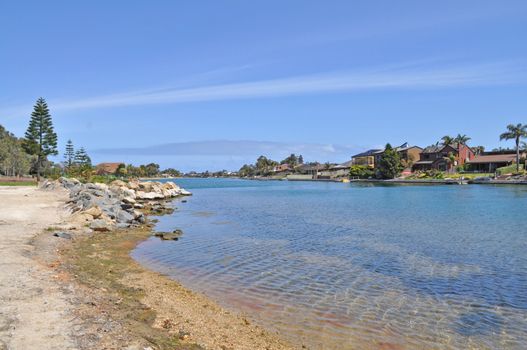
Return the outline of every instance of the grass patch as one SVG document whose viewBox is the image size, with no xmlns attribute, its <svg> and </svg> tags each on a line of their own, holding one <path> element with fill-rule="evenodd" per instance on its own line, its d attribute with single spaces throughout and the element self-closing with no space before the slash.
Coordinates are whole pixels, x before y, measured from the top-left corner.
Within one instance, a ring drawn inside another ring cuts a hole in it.
<svg viewBox="0 0 527 350">
<path fill-rule="evenodd" d="M 18 181 L 0 181 L 0 186 L 37 186 L 37 184 L 36 182 Z"/>
<path fill-rule="evenodd" d="M 148 227 L 143 228 L 127 231 L 120 231 L 104 234 L 97 234 L 76 240 L 69 250 L 65 252 L 65 256 L 72 273 L 76 277 L 77 281 L 94 289 L 103 290 L 109 301 L 108 311 L 113 319 L 124 325 L 132 335 L 145 339 L 159 350 L 180 349 L 196 350 L 202 348 L 196 345 L 183 343 L 179 341 L 178 337 L 171 335 L 165 330 L 152 327 L 156 317 L 156 312 L 140 302 L 145 292 L 138 288 L 130 288 L 120 282 L 125 275 L 135 272 L 139 272 L 143 269 L 129 256 L 130 251 L 141 241 L 150 236 L 152 230 Z"/>
</svg>

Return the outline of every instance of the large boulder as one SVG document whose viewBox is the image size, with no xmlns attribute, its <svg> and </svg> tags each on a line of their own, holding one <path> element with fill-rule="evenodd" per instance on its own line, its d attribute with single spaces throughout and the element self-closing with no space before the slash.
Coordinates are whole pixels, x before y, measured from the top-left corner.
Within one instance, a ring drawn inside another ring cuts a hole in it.
<svg viewBox="0 0 527 350">
<path fill-rule="evenodd" d="M 96 219 L 91 222 L 89 227 L 93 230 L 99 232 L 108 232 L 113 230 L 113 225 L 110 223 L 102 219 Z"/>
<path fill-rule="evenodd" d="M 103 213 L 101 209 L 97 206 L 94 206 L 84 211 L 83 213 L 91 216 L 95 219 L 97 219 L 101 217 Z"/>
</svg>

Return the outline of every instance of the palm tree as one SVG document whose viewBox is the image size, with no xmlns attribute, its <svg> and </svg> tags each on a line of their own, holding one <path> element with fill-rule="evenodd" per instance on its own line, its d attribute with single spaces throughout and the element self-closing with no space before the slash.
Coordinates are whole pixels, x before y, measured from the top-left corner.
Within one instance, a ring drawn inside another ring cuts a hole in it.
<svg viewBox="0 0 527 350">
<path fill-rule="evenodd" d="M 516 148 L 516 160 L 517 170 L 519 173 L 520 167 L 520 142 L 521 138 L 527 137 L 527 126 L 520 123 L 516 125 L 510 123 L 507 127 L 508 131 L 500 135 L 500 141 L 505 140 L 509 140 L 514 139 Z"/>
<path fill-rule="evenodd" d="M 485 147 L 483 146 L 474 146 L 476 147 L 472 147 L 472 149 L 475 154 L 476 155 L 480 155 L 485 152 Z"/>
<path fill-rule="evenodd" d="M 459 134 L 458 134 L 454 140 L 454 142 L 460 143 L 462 144 L 466 144 L 471 138 L 464 134 L 463 135 Z"/>
<path fill-rule="evenodd" d="M 441 138 L 442 144 L 446 146 L 447 145 L 453 144 L 454 140 L 455 139 L 450 136 L 446 135 Z"/>
</svg>

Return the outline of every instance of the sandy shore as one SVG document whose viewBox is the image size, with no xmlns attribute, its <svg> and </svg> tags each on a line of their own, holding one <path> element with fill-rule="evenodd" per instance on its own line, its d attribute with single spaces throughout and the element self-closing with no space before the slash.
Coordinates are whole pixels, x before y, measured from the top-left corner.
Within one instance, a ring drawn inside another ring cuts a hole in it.
<svg viewBox="0 0 527 350">
<path fill-rule="evenodd" d="M 54 270 L 38 262 L 34 257 L 36 248 L 31 243 L 32 238 L 50 226 L 61 222 L 66 214 L 61 209 L 67 194 L 58 192 L 42 192 L 33 187 L 0 187 L 0 349 L 42 350 L 49 349 L 77 349 L 71 334 L 72 307 L 69 292 L 56 282 L 56 274 Z"/>
<path fill-rule="evenodd" d="M 0 253 L 0 350 L 63 349 L 122 349 L 133 350 L 156 349 L 291 349 L 292 347 L 273 334 L 254 324 L 244 316 L 225 310 L 203 295 L 190 291 L 176 282 L 142 267 L 130 257 L 129 253 L 137 243 L 150 236 L 151 228 L 147 225 L 138 229 L 108 233 L 88 233 L 86 228 L 70 223 L 68 214 L 63 210 L 66 198 L 66 192 L 17 187 L 0 188 Z M 57 238 L 52 235 L 57 231 L 70 233 L 72 239 Z"/>
</svg>

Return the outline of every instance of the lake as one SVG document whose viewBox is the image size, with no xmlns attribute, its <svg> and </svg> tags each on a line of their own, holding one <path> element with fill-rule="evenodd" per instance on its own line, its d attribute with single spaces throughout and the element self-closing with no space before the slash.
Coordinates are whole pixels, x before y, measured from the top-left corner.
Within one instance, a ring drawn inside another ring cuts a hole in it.
<svg viewBox="0 0 527 350">
<path fill-rule="evenodd" d="M 527 343 L 527 187 L 478 185 L 458 186 L 376 185 L 315 182 L 257 181 L 226 179 L 177 179 L 178 184 L 194 193 L 185 203 L 177 199 L 173 204 L 177 209 L 172 215 L 160 217 L 156 229 L 160 231 L 183 230 L 184 236 L 178 241 L 162 241 L 153 237 L 142 243 L 132 253 L 133 257 L 147 267 L 172 277 L 191 289 L 202 292 L 227 308 L 245 313 L 258 323 L 279 333 L 294 344 L 316 349 L 524 349 Z"/>
</svg>

